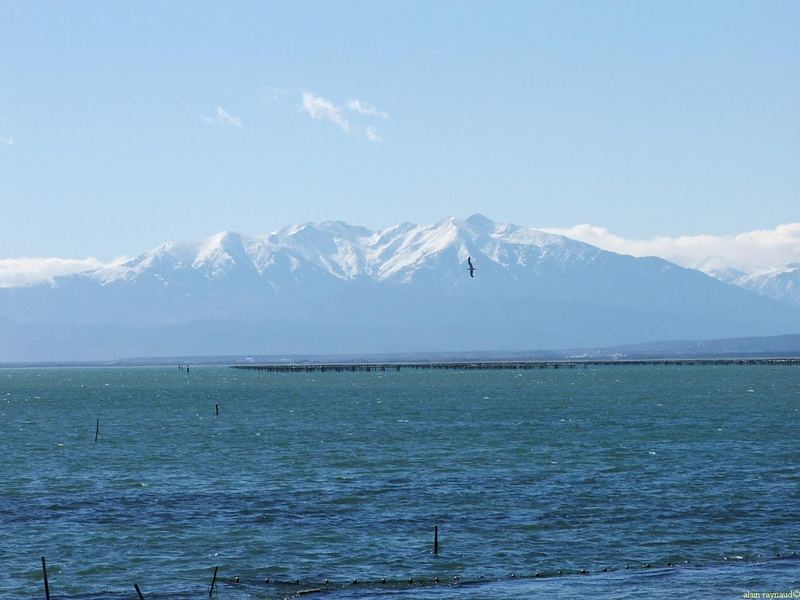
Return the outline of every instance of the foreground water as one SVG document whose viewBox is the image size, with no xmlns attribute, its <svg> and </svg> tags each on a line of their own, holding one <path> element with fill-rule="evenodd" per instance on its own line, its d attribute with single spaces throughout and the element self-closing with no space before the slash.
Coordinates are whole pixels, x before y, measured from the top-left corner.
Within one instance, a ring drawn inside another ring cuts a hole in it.
<svg viewBox="0 0 800 600">
<path fill-rule="evenodd" d="M 266 374 L 220 368 L 168 369 L 60 369 L 0 370 L 0 597 L 43 597 L 40 556 L 47 556 L 52 598 L 136 598 L 132 583 L 138 583 L 147 598 L 206 598 L 213 568 L 219 566 L 219 598 L 281 598 L 316 587 L 325 598 L 509 598 L 590 596 L 594 598 L 744 598 L 747 591 L 789 593 L 800 585 L 800 501 L 800 369 L 782 366 L 712 367 L 620 367 L 514 372 L 403 371 L 382 373 Z M 440 527 L 440 554 L 432 554 L 433 527 Z M 96 419 L 100 420 L 100 438 L 94 443 Z"/>
</svg>

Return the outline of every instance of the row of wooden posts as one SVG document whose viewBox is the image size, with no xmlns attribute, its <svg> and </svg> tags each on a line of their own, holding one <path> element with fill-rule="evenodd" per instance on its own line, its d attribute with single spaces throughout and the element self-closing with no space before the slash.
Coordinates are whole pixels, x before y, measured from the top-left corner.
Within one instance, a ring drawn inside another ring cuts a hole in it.
<svg viewBox="0 0 800 600">
<path fill-rule="evenodd" d="M 41 559 L 43 575 L 45 594 L 46 600 L 50 600 L 50 594 L 46 563 L 46 558 L 42 555 Z M 143 595 L 138 585 L 139 584 L 134 583 L 134 587 L 137 594 L 139 600 L 145 600 Z M 215 576 L 216 574 L 216 568 L 215 570 Z"/>
<path fill-rule="evenodd" d="M 94 444 L 98 442 L 99 432 L 99 419 L 100 418 L 96 419 L 96 428 L 94 440 Z M 217 402 L 215 405 L 215 415 L 219 417 L 219 405 Z"/>
<path fill-rule="evenodd" d="M 47 572 L 46 559 L 43 555 L 41 559 L 43 580 L 46 600 L 50 600 L 50 594 L 48 577 Z M 434 526 L 434 532 L 433 553 L 438 556 L 439 550 L 439 530 L 438 526 Z M 216 587 L 218 568 L 215 566 L 209 590 L 208 597 L 211 598 Z M 139 600 L 145 600 L 142 592 L 137 583 L 133 584 Z M 238 584 L 238 576 L 235 580 Z"/>
<path fill-rule="evenodd" d="M 582 359 L 489 361 L 407 362 L 294 363 L 250 364 L 233 364 L 231 368 L 244 370 L 280 373 L 343 372 L 380 371 L 410 369 L 437 370 L 517 370 L 550 369 L 604 366 L 636 366 L 659 365 L 685 366 L 740 365 L 779 365 L 796 366 L 800 365 L 800 357 L 775 358 L 771 357 L 734 358 L 696 358 Z"/>
</svg>

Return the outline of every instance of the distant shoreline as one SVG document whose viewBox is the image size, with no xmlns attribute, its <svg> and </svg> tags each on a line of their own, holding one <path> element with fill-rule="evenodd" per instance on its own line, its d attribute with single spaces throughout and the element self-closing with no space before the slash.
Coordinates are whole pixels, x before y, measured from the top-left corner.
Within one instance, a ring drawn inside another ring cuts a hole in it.
<svg viewBox="0 0 800 600">
<path fill-rule="evenodd" d="M 760 358 L 753 357 L 749 358 L 675 358 L 653 359 L 587 360 L 519 361 L 462 361 L 440 362 L 332 363 L 281 364 L 264 364 L 230 365 L 233 369 L 286 373 L 319 372 L 359 372 L 386 371 L 406 369 L 441 370 L 522 370 L 572 368 L 596 366 L 651 366 L 658 365 L 681 366 L 736 366 L 769 365 L 800 366 L 800 357 L 780 357 Z"/>
<path fill-rule="evenodd" d="M 478 349 L 426 351 L 364 352 L 324 352 L 246 353 L 138 355 L 98 359 L 0 360 L 0 368 L 117 367 L 173 367 L 181 365 L 202 366 L 261 365 L 355 364 L 438 363 L 498 363 L 557 362 L 629 363 L 635 361 L 671 361 L 702 360 L 730 361 L 775 359 L 779 360 L 800 358 L 800 333 L 775 336 L 708 340 L 666 340 L 614 346 L 510 350 L 482 350 Z"/>
<path fill-rule="evenodd" d="M 550 368 L 554 369 L 596 366 L 636 366 L 669 365 L 676 366 L 771 365 L 800 366 L 800 355 L 774 356 L 748 355 L 729 355 L 725 356 L 681 356 L 606 358 L 566 358 L 521 360 L 495 359 L 471 360 L 467 359 L 445 360 L 284 360 L 264 360 L 260 361 L 226 360 L 214 357 L 195 357 L 191 359 L 137 359 L 113 361 L 38 362 L 10 362 L 0 363 L 0 369 L 39 368 L 170 368 L 187 364 L 194 368 L 207 367 L 227 367 L 236 369 L 275 372 L 336 372 L 381 371 L 407 369 L 456 370 L 526 370 Z"/>
</svg>

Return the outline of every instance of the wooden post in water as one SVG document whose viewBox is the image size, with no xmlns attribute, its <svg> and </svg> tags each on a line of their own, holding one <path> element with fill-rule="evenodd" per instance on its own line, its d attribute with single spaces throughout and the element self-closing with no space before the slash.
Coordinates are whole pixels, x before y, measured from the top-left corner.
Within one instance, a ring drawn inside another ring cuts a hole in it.
<svg viewBox="0 0 800 600">
<path fill-rule="evenodd" d="M 139 600 L 145 600 L 145 599 L 138 585 L 139 584 L 134 584 L 134 587 L 137 593 Z"/>
<path fill-rule="evenodd" d="M 438 525 L 437 524 L 434 529 L 434 547 L 433 551 L 435 555 L 438 555 L 439 551 L 438 527 Z"/>
<path fill-rule="evenodd" d="M 220 415 L 219 414 L 219 405 L 217 402 L 215 405 L 216 416 Z"/>
<path fill-rule="evenodd" d="M 214 591 L 216 580 L 217 575 L 218 567 L 215 567 L 210 587 L 209 592 L 209 598 L 211 598 Z"/>
<path fill-rule="evenodd" d="M 46 600 L 50 600 L 49 586 L 47 574 L 46 564 L 45 557 L 42 555 L 41 559 L 43 575 Z"/>
<path fill-rule="evenodd" d="M 96 444 L 98 440 L 99 430 L 99 419 L 97 419 L 96 424 L 96 432 L 94 441 Z"/>
</svg>

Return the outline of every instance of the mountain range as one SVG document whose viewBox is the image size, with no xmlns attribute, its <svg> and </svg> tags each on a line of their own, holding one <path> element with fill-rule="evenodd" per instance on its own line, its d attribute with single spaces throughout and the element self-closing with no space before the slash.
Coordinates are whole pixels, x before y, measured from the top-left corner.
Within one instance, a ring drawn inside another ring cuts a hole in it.
<svg viewBox="0 0 800 600">
<path fill-rule="evenodd" d="M 729 282 L 762 295 L 779 300 L 795 307 L 800 307 L 800 263 L 791 263 L 786 265 L 757 270 L 749 273 L 733 270 L 715 273 L 713 274 L 720 280 Z"/>
<path fill-rule="evenodd" d="M 656 258 L 638 258 L 617 254 L 571 239 L 474 215 L 467 219 L 447 218 L 432 226 L 404 224 L 376 231 L 338 221 L 291 226 L 259 238 L 226 231 L 196 242 L 163 244 L 132 259 L 90 271 L 57 277 L 44 284 L 0 289 L 0 360 L 90 360 L 135 356 L 222 354 L 310 354 L 549 349 L 634 344 L 656 340 L 703 339 L 775 335 L 800 332 L 800 305 L 795 290 L 800 266 L 761 275 L 727 273 L 723 280 Z M 472 279 L 467 270 L 468 256 L 478 269 Z"/>
</svg>

